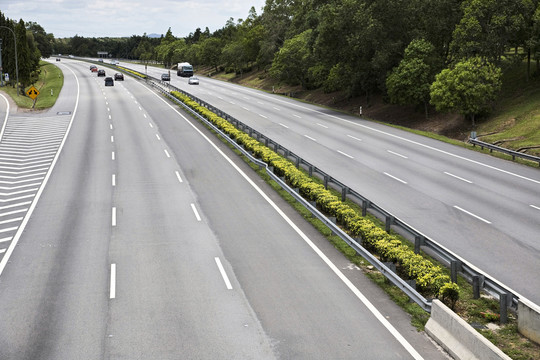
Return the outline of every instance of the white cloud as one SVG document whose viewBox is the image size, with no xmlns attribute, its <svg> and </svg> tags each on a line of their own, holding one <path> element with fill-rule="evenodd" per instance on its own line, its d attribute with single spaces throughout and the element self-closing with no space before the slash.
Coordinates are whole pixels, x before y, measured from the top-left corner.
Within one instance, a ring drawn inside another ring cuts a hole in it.
<svg viewBox="0 0 540 360">
<path fill-rule="evenodd" d="M 185 36 L 199 27 L 203 30 L 207 26 L 211 32 L 223 27 L 229 18 L 246 18 L 252 5 L 260 15 L 265 0 L 196 0 L 95 0 L 91 1 L 83 0 L 2 0 L 2 7 L 1 11 L 6 17 L 17 21 L 21 18 L 25 21 L 34 21 L 43 27 L 47 33 L 53 33 L 56 38 L 69 37 L 76 35 L 87 37 L 120 37 L 153 33 L 164 34 L 170 28 L 175 36 Z"/>
</svg>

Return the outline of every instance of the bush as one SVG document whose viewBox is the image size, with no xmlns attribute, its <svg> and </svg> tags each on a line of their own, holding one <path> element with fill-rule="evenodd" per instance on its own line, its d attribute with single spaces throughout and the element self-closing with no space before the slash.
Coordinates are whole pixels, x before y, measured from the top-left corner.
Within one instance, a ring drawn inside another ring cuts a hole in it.
<svg viewBox="0 0 540 360">
<path fill-rule="evenodd" d="M 246 149 L 253 152 L 255 156 L 274 168 L 274 174 L 284 178 L 293 188 L 299 188 L 300 195 L 310 201 L 315 201 L 318 207 L 329 216 L 334 216 L 338 222 L 346 228 L 352 237 L 362 237 L 362 245 L 367 249 L 379 255 L 383 261 L 391 261 L 399 265 L 401 273 L 410 279 L 415 279 L 418 288 L 423 294 L 438 296 L 445 301 L 449 301 L 453 307 L 459 298 L 459 286 L 451 282 L 449 276 L 445 274 L 440 266 L 436 266 L 430 261 L 415 253 L 398 239 L 377 226 L 371 221 L 364 218 L 328 190 L 324 186 L 313 181 L 303 172 L 296 168 L 294 164 L 235 127 L 227 121 L 194 102 L 187 97 L 177 92 L 170 93 L 210 121 L 238 143 L 243 144 Z"/>
</svg>

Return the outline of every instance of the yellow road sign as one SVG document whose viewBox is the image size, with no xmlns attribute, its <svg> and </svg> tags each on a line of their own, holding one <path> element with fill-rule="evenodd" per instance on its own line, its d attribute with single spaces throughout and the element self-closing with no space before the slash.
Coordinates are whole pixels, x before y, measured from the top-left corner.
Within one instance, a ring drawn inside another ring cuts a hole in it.
<svg viewBox="0 0 540 360">
<path fill-rule="evenodd" d="M 28 90 L 27 91 L 26 93 L 32 100 L 36 100 L 34 99 L 41 93 L 33 86 Z"/>
</svg>

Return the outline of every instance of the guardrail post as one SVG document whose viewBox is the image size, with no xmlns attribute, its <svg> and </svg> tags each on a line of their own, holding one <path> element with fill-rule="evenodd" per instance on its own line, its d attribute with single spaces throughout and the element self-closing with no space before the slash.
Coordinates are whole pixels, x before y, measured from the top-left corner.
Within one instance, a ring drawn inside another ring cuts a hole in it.
<svg viewBox="0 0 540 360">
<path fill-rule="evenodd" d="M 269 139 L 266 137 L 264 137 L 264 143 L 267 148 L 269 144 Z"/>
<path fill-rule="evenodd" d="M 370 205 L 370 201 L 366 199 L 367 200 L 362 200 L 362 215 L 364 218 L 367 214 L 367 210 Z"/>
<path fill-rule="evenodd" d="M 341 200 L 343 202 L 345 202 L 347 198 L 348 189 L 349 191 L 348 187 L 344 186 L 342 189 L 342 193 Z"/>
<path fill-rule="evenodd" d="M 474 275 L 472 278 L 473 296 L 474 299 L 479 299 L 480 297 L 480 283 L 481 277 L 477 275 Z"/>
<path fill-rule="evenodd" d="M 325 189 L 328 189 L 328 183 L 329 177 L 328 175 L 324 175 L 324 185 Z"/>
<path fill-rule="evenodd" d="M 455 283 L 457 283 L 457 275 L 458 271 L 461 271 L 461 261 L 457 260 L 451 260 L 451 281 Z"/>
<path fill-rule="evenodd" d="M 311 165 L 309 165 L 308 172 L 310 177 L 313 176 L 313 166 Z"/>
<path fill-rule="evenodd" d="M 415 237 L 414 250 L 415 254 L 418 254 L 420 251 L 421 245 L 422 247 L 425 243 L 425 239 L 424 236 L 418 235 L 416 236 Z"/>
<path fill-rule="evenodd" d="M 500 323 L 502 324 L 506 324 L 508 320 L 507 308 L 508 306 L 508 294 L 506 293 L 501 293 L 499 298 L 500 302 Z"/>
<path fill-rule="evenodd" d="M 386 215 L 385 227 L 385 231 L 388 233 L 390 233 L 391 225 L 392 225 L 394 221 L 394 217 L 390 215 L 388 215 L 387 217 Z"/>
<path fill-rule="evenodd" d="M 300 166 L 300 157 L 298 156 L 296 156 L 296 163 L 295 161 L 296 168 L 298 168 L 299 170 Z"/>
</svg>

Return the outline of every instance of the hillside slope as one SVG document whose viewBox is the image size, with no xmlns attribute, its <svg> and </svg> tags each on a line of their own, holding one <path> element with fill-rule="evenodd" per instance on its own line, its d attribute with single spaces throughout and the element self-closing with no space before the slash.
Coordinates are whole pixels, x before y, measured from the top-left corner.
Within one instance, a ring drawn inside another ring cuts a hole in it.
<svg viewBox="0 0 540 360">
<path fill-rule="evenodd" d="M 342 93 L 332 93 L 326 94 L 320 90 L 307 90 L 276 83 L 265 71 L 252 71 L 241 75 L 219 73 L 213 75 L 213 77 L 247 86 L 294 97 L 306 101 L 318 104 L 349 113 L 358 115 L 361 106 L 363 117 L 382 122 L 437 134 L 460 141 L 466 141 L 472 129 L 472 125 L 459 114 L 438 113 L 432 107 L 427 120 L 422 107 L 392 105 L 386 102 L 381 95 L 368 99 L 364 96 L 348 98 Z M 526 81 L 525 63 L 515 67 L 506 69 L 503 81 L 503 87 L 498 100 L 491 113 L 477 119 L 478 125 L 476 130 L 481 140 L 515 150 L 523 151 L 533 155 L 540 156 L 540 78 L 538 69 L 533 73 L 530 80 Z M 198 72 L 208 76 L 212 69 L 200 68 Z"/>
</svg>

